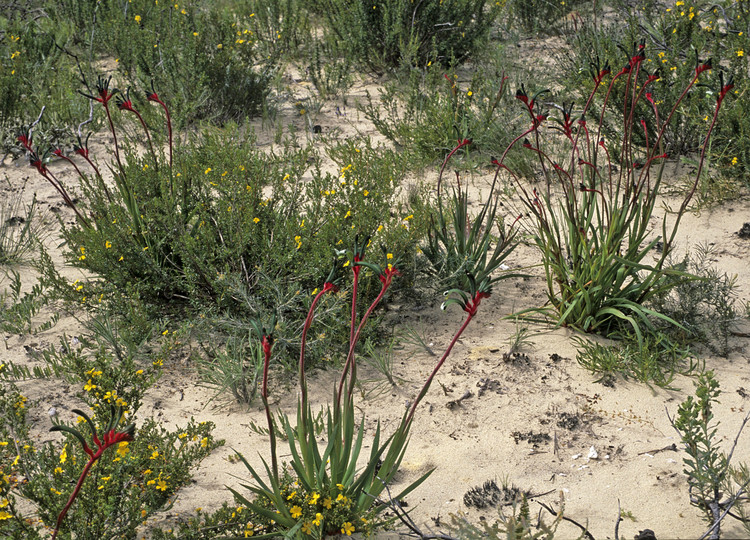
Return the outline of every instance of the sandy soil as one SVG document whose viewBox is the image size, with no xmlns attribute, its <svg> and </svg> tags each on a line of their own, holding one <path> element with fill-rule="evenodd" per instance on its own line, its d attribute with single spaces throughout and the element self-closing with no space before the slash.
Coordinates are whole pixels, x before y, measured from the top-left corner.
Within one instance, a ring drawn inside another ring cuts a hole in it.
<svg viewBox="0 0 750 540">
<path fill-rule="evenodd" d="M 559 509 L 559 496 L 565 497 L 565 515 L 589 526 L 594 538 L 613 538 L 618 505 L 632 516 L 620 524 L 620 537 L 630 538 L 648 527 L 660 538 L 697 538 L 707 529 L 699 511 L 690 505 L 678 437 L 667 417 L 694 388 L 690 379 L 678 376 L 674 390 L 664 390 L 618 379 L 613 388 L 593 382 L 597 378 L 577 365 L 573 331 L 534 326 L 531 341 L 517 356 L 507 357 L 508 339 L 518 328 L 504 317 L 515 311 L 545 303 L 541 270 L 536 268 L 528 280 L 511 280 L 500 285 L 461 339 L 420 408 L 398 484 L 406 484 L 430 468 L 436 469 L 426 482 L 407 499 L 422 529 L 439 530 L 455 513 L 467 511 L 469 520 L 495 519 L 495 508 L 471 509 L 464 504 L 464 493 L 486 481 L 506 482 L 540 496 L 540 500 Z M 148 395 L 139 416 L 153 415 L 168 426 L 183 425 L 189 417 L 216 422 L 215 437 L 227 439 L 227 446 L 217 449 L 195 472 L 193 484 L 181 490 L 173 508 L 154 519 L 166 524 L 198 507 L 213 509 L 231 497 L 225 487 L 249 477 L 242 465 L 230 460 L 235 450 L 259 464 L 258 454 L 267 456 L 268 439 L 249 430 L 250 422 L 265 423 L 260 406 L 247 409 L 232 405 L 217 408 L 209 402 L 213 391 L 197 386 L 198 376 L 188 365 L 176 360 Z M 738 297 L 750 299 L 747 265 L 750 260 L 750 241 L 735 234 L 750 217 L 750 202 L 746 198 L 726 202 L 719 207 L 685 216 L 678 241 L 680 251 L 707 241 L 715 247 L 713 262 L 720 270 L 738 276 Z M 420 348 L 397 350 L 394 373 L 403 381 L 392 388 L 374 371 L 363 366 L 361 394 L 357 400 L 370 434 L 379 419 L 386 434 L 393 430 L 407 403 L 414 397 L 437 360 Z M 734 336 L 729 357 L 700 356 L 708 368 L 716 370 L 723 392 L 717 415 L 721 422 L 719 433 L 727 450 L 750 405 L 750 372 L 747 337 Z M 461 322 L 461 313 L 457 308 L 441 311 L 437 302 L 416 307 L 391 305 L 389 324 L 421 328 L 431 349 L 440 354 Z M 20 383 L 23 392 L 38 402 L 31 415 L 40 441 L 51 440 L 48 408 L 55 407 L 64 417 L 72 417 L 75 389 L 56 382 L 36 381 Z M 340 137 L 374 132 L 351 104 L 375 89 L 373 81 L 358 84 L 349 94 L 348 103 L 326 103 L 309 121 Z M 50 186 L 22 161 L 0 165 L 0 190 L 15 189 L 27 182 L 26 197 L 36 193 L 41 204 L 71 222 L 73 215 Z M 28 351 L 56 344 L 62 335 L 76 336 L 82 328 L 73 315 L 65 315 L 53 329 L 34 336 L 5 335 L 0 361 L 33 363 Z M 311 375 L 313 409 L 327 404 L 335 370 Z M 87 279 L 80 271 L 64 266 L 54 219 L 49 213 L 50 233 L 47 242 L 66 279 Z M 290 413 L 296 403 L 296 391 L 290 381 L 278 381 L 272 391 L 274 404 Z M 300 117 L 292 103 L 308 94 L 303 84 L 298 86 L 279 115 L 303 129 L 309 120 Z M 513 268 L 538 263 L 538 253 L 522 245 L 507 262 Z M 735 460 L 750 461 L 750 431 L 741 437 Z M 725 523 L 724 538 L 746 537 L 739 524 Z M 54 164 L 55 173 L 73 183 L 73 177 L 64 164 Z M 558 538 L 576 537 L 577 528 L 564 523 Z M 736 329 L 746 336 L 749 330 L 746 320 Z M 489 180 L 478 177 L 472 180 L 479 189 Z M 31 269 L 20 268 L 23 277 L 32 280 Z M 435 182 L 437 173 L 429 171 L 424 181 Z M 540 508 L 532 502 L 532 513 Z"/>
</svg>

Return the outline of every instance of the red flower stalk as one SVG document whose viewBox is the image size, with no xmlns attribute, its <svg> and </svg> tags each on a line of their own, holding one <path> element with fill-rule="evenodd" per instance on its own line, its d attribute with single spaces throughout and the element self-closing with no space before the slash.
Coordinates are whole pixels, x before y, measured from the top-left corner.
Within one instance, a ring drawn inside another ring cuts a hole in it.
<svg viewBox="0 0 750 540">
<path fill-rule="evenodd" d="M 450 354 L 455 344 L 471 321 L 476 314 L 482 299 L 490 297 L 490 292 L 476 292 L 472 297 L 465 302 L 463 308 L 467 315 L 465 320 L 452 339 L 447 348 L 423 386 L 420 392 L 411 405 L 409 412 L 402 424 L 402 427 L 408 428 L 412 420 L 418 405 L 429 389 L 434 378 Z"/>
<path fill-rule="evenodd" d="M 492 295 L 487 292 L 477 292 L 475 296 L 467 301 L 462 309 L 472 317 L 476 315 L 478 309 L 482 299 L 488 298 Z"/>
<path fill-rule="evenodd" d="M 268 401 L 268 372 L 269 370 L 273 339 L 264 329 L 262 334 L 261 344 L 264 356 L 264 363 L 261 396 L 265 409 L 269 432 L 271 450 L 272 470 L 274 479 L 278 480 L 278 465 L 276 451 L 276 442 L 274 425 Z"/>
<path fill-rule="evenodd" d="M 562 121 L 558 120 L 554 120 L 562 127 L 562 131 L 571 142 L 573 141 L 572 132 L 573 121 L 571 117 L 572 111 L 574 104 L 572 101 L 569 105 L 564 104 L 560 109 L 563 117 Z M 552 127 L 555 129 L 560 130 L 560 128 Z"/>
<path fill-rule="evenodd" d="M 352 325 L 350 333 L 350 342 L 349 349 L 338 387 L 337 395 L 337 407 L 339 406 L 344 384 L 348 373 L 350 376 L 350 385 L 348 389 L 348 398 L 350 399 L 352 395 L 356 376 L 356 364 L 354 352 L 356 345 L 360 338 L 361 332 L 370 316 L 380 302 L 391 285 L 393 277 L 401 274 L 392 264 L 387 264 L 386 268 L 382 270 L 376 265 L 359 261 L 358 266 L 365 266 L 378 273 L 378 276 L 381 282 L 381 290 L 375 299 L 367 309 L 355 331 L 354 330 L 354 313 L 353 311 Z M 357 289 L 355 288 L 353 292 L 353 298 L 356 297 Z"/>
<path fill-rule="evenodd" d="M 370 235 L 367 236 L 361 244 L 359 241 L 359 235 L 355 235 L 355 243 L 352 260 L 352 272 L 354 276 L 352 290 L 352 300 L 350 326 L 350 344 L 354 339 L 356 314 L 357 296 L 359 275 L 362 267 L 359 263 L 363 260 L 365 251 L 370 241 Z"/>
<path fill-rule="evenodd" d="M 734 80 L 731 74 L 725 85 L 724 80 L 724 76 L 723 72 L 719 72 L 720 84 L 720 90 L 717 96 L 717 105 L 720 106 L 727 93 L 734 88 Z"/>
<path fill-rule="evenodd" d="M 65 155 L 60 148 L 56 148 L 51 152 L 56 156 L 70 163 L 74 168 L 79 176 L 83 179 L 84 177 L 82 173 L 75 162 Z"/>
<path fill-rule="evenodd" d="M 698 62 L 698 64 L 695 69 L 696 76 L 699 75 L 705 71 L 708 70 L 712 69 L 712 59 L 710 58 L 704 62 L 702 63 Z"/>
<path fill-rule="evenodd" d="M 32 152 L 32 142 L 30 133 L 23 131 L 17 137 L 17 141 L 21 143 L 27 151 Z"/>
<path fill-rule="evenodd" d="M 719 72 L 719 91 L 717 95 L 717 100 L 712 119 L 701 150 L 699 165 L 696 174 L 696 178 L 690 191 L 681 206 L 677 215 L 678 222 L 688 205 L 697 188 L 698 182 L 701 176 L 709 141 L 717 120 L 718 116 L 723 100 L 726 95 L 734 86 L 732 76 L 725 85 L 723 72 Z M 672 234 L 665 244 L 665 248 L 671 244 L 676 233 L 676 224 Z M 711 60 L 709 59 L 703 65 L 709 64 L 707 69 L 710 69 Z M 699 76 L 697 68 L 695 79 Z"/>
<path fill-rule="evenodd" d="M 307 333 L 312 322 L 316 306 L 322 296 L 329 292 L 335 292 L 338 288 L 330 281 L 326 281 L 322 289 L 316 294 L 310 307 L 304 323 L 300 348 L 299 375 L 301 398 L 303 412 L 307 407 L 307 391 L 305 375 L 305 353 Z"/>
<path fill-rule="evenodd" d="M 78 218 L 86 227 L 90 226 L 88 222 L 80 212 L 64 188 L 52 173 L 46 166 L 46 161 L 50 153 L 49 149 L 41 158 L 36 152 L 31 149 L 29 158 L 31 166 L 35 168 L 42 177 L 44 178 L 53 186 L 63 199 L 66 204 L 73 209 Z"/>
<path fill-rule="evenodd" d="M 170 169 L 172 168 L 173 158 L 173 138 L 171 118 L 168 108 L 155 91 L 152 80 L 151 87 L 151 92 L 146 92 L 146 97 L 148 101 L 158 103 L 163 109 L 165 113 L 168 132 L 170 154 L 169 163 Z"/>
<path fill-rule="evenodd" d="M 140 122 L 146 134 L 148 143 L 153 157 L 155 166 L 158 171 L 158 163 L 151 139 L 149 131 L 141 114 L 135 109 L 129 96 L 130 87 L 126 91 L 125 98 L 118 97 L 117 102 L 118 108 L 122 111 L 128 111 L 135 114 Z"/>
<path fill-rule="evenodd" d="M 608 64 L 606 64 L 604 68 L 598 71 L 594 77 L 594 81 L 596 86 L 598 86 L 603 80 L 607 75 L 611 73 L 611 69 L 610 69 Z"/>
<path fill-rule="evenodd" d="M 94 100 L 106 106 L 109 102 L 119 91 L 116 89 L 112 91 L 109 90 L 109 86 L 112 77 L 105 79 L 101 76 L 98 76 L 96 85 L 97 91 L 97 95 L 92 95 L 81 92 L 84 96 Z"/>
<path fill-rule="evenodd" d="M 98 436 L 96 428 L 90 418 L 82 411 L 73 408 L 73 412 L 83 417 L 92 434 L 93 441 L 97 448 L 95 452 L 90 448 L 82 434 L 75 429 L 64 425 L 55 425 L 49 431 L 60 431 L 71 434 L 79 440 L 85 453 L 90 457 L 82 471 L 78 481 L 65 506 L 59 515 L 51 539 L 55 539 L 59 531 L 62 522 L 69 509 L 80 491 L 81 487 L 91 468 L 107 449 L 124 441 L 132 441 L 134 437 L 135 425 L 131 424 L 127 426 L 121 432 L 116 429 L 123 415 L 123 408 L 116 409 L 112 408 L 110 421 L 101 439 Z"/>
<path fill-rule="evenodd" d="M 528 96 L 523 86 L 519 89 L 517 89 L 515 97 L 521 101 L 528 106 Z"/>
<path fill-rule="evenodd" d="M 439 175 L 437 189 L 437 194 L 438 200 L 440 200 L 441 188 L 441 182 L 443 173 L 448 163 L 455 153 L 462 148 L 471 144 L 473 140 L 466 138 L 462 139 L 459 139 L 457 144 L 448 154 L 442 163 Z"/>
<path fill-rule="evenodd" d="M 660 79 L 660 75 L 657 69 L 654 73 L 648 75 L 644 85 L 656 81 Z"/>
<path fill-rule="evenodd" d="M 118 166 L 123 177 L 125 176 L 124 169 L 120 160 L 118 140 L 109 108 L 109 102 L 115 95 L 119 93 L 119 90 L 115 89 L 112 91 L 109 90 L 109 85 L 111 81 L 111 76 L 105 80 L 103 76 L 98 76 L 96 86 L 98 96 L 94 96 L 81 92 L 81 94 L 102 104 L 105 110 L 110 128 L 113 135 L 114 143 L 114 153 Z"/>
</svg>

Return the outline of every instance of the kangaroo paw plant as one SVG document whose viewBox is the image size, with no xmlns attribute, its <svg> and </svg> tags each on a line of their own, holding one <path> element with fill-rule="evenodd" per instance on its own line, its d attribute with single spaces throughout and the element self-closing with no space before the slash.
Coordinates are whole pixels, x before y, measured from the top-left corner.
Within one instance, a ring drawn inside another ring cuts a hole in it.
<svg viewBox="0 0 750 540">
<path fill-rule="evenodd" d="M 644 305 L 649 299 L 680 281 L 662 279 L 668 275 L 690 278 L 664 264 L 674 244 L 681 219 L 686 212 L 700 180 L 709 141 L 725 96 L 733 87 L 732 79 L 725 81 L 721 72 L 712 85 L 715 105 L 704 139 L 695 176 L 675 211 L 666 212 L 661 224 L 661 234 L 654 234 L 650 222 L 662 191 L 663 173 L 668 156 L 664 134 L 680 104 L 690 92 L 697 92 L 699 83 L 712 68 L 711 60 L 697 61 L 693 74 L 675 103 L 665 113 L 658 103 L 660 73 L 647 71 L 645 43 L 635 45 L 624 66 L 613 74 L 608 66 L 592 65 L 591 72 L 595 84 L 585 103 L 577 110 L 572 102 L 561 106 L 541 101 L 539 97 L 545 91 L 529 96 L 522 84 L 515 96 L 523 104 L 531 125 L 509 145 L 501 159 L 495 162 L 498 174 L 507 174 L 517 189 L 524 211 L 532 217 L 529 227 L 537 246 L 543 255 L 549 305 L 546 311 L 559 325 L 606 334 L 619 331 L 625 324 L 642 342 L 642 329 L 653 330 L 649 317 L 658 317 L 672 324 L 678 324 Z M 544 182 L 538 186 L 530 185 L 504 163 L 510 150 L 519 146 L 536 156 Z M 602 134 L 602 126 L 613 118 L 617 119 L 619 137 L 608 141 Z M 609 99 L 617 91 L 624 96 L 623 110 L 614 110 Z M 540 129 L 549 119 L 555 123 L 549 131 L 557 137 L 550 137 Z M 549 106 L 559 110 L 559 117 L 550 117 Z M 649 257 L 656 254 L 654 263 Z"/>
<path fill-rule="evenodd" d="M 77 409 L 72 411 L 83 418 L 91 433 L 93 442 L 96 446 L 96 451 L 91 448 L 82 434 L 74 428 L 63 425 L 52 426 L 51 431 L 61 431 L 72 435 L 79 440 L 84 451 L 89 457 L 81 473 L 78 481 L 65 506 L 59 515 L 52 536 L 52 540 L 56 538 L 63 520 L 78 494 L 85 480 L 93 466 L 106 450 L 123 442 L 128 442 L 133 440 L 136 425 L 130 424 L 118 432 L 117 428 L 123 416 L 123 410 L 119 407 L 112 412 L 110 421 L 100 439 L 94 424 L 87 414 Z"/>
<path fill-rule="evenodd" d="M 303 326 L 298 372 L 299 386 L 296 427 L 283 412 L 274 417 L 269 407 L 267 380 L 273 342 L 269 332 L 257 325 L 265 357 L 262 392 L 270 436 L 271 465 L 263 460 L 265 475 L 240 456 L 252 477 L 254 485 L 243 485 L 256 497 L 252 501 L 232 488 L 236 500 L 267 520 L 268 525 L 255 532 L 264 532 L 271 536 L 280 534 L 319 538 L 338 533 L 349 535 L 356 531 L 369 532 L 389 521 L 380 514 L 389 507 L 378 500 L 397 472 L 406 451 L 410 431 L 418 405 L 427 393 L 435 376 L 445 362 L 459 338 L 477 313 L 482 301 L 491 295 L 493 284 L 509 275 L 496 275 L 495 271 L 514 247 L 512 230 L 506 234 L 501 226 L 501 239 L 493 240 L 489 233 L 478 233 L 489 215 L 489 224 L 493 224 L 496 206 L 489 200 L 474 223 L 466 216 L 465 195 L 456 195 L 459 204 L 453 234 L 443 233 L 455 245 L 468 246 L 473 258 L 457 286 L 446 293 L 447 299 L 442 308 L 457 303 L 466 313 L 466 317 L 394 432 L 385 438 L 378 423 L 374 433 L 370 452 L 363 465 L 358 464 L 365 437 L 365 419 L 356 422 L 353 391 L 357 381 L 356 347 L 365 325 L 399 274 L 396 259 L 384 249 L 384 264 L 380 265 L 364 260 L 369 238 L 358 239 L 343 266 L 352 271 L 351 318 L 349 347 L 343 369 L 325 416 L 324 432 L 327 443 L 320 448 L 317 438 L 319 434 L 309 401 L 306 377 L 305 346 L 316 309 L 325 295 L 338 291 L 333 271 L 321 289 L 315 294 Z M 380 291 L 358 321 L 358 292 L 363 270 L 368 270 L 381 281 Z M 288 438 L 291 460 L 287 469 L 279 470 L 275 432 L 277 422 Z M 392 497 L 398 501 L 419 486 L 433 471 L 429 471 Z"/>
</svg>

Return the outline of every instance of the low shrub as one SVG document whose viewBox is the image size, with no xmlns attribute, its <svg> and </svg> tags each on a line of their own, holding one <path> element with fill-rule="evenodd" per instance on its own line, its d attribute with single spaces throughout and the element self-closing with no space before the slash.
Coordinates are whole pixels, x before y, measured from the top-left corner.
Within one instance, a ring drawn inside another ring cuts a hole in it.
<svg viewBox="0 0 750 540">
<path fill-rule="evenodd" d="M 745 494 L 750 484 L 750 475 L 746 464 L 732 466 L 732 459 L 741 433 L 750 418 L 750 415 L 746 415 L 728 453 L 721 449 L 717 434 L 719 422 L 716 418 L 713 409 L 720 395 L 719 384 L 711 370 L 701 373 L 696 382 L 695 396 L 689 396 L 680 404 L 674 417 L 668 418 L 679 435 L 688 457 L 683 458 L 684 469 L 689 487 L 690 503 L 701 510 L 710 526 L 702 538 L 719 539 L 721 536 L 721 526 L 724 519 L 729 516 L 742 522 L 747 531 L 748 527 L 744 519 L 747 514 L 747 498 Z"/>
<path fill-rule="evenodd" d="M 711 264 L 712 248 L 707 245 L 698 245 L 691 253 L 687 253 L 679 263 L 671 262 L 672 267 L 698 278 L 689 280 L 677 279 L 674 285 L 670 284 L 663 293 L 652 298 L 651 305 L 655 310 L 665 314 L 680 325 L 665 329 L 672 340 L 682 344 L 700 343 L 705 345 L 711 352 L 725 356 L 730 352 L 729 341 L 733 326 L 739 317 L 735 306 L 737 299 L 737 290 L 736 277 L 721 272 Z M 664 278 L 669 281 L 669 277 Z"/>
<path fill-rule="evenodd" d="M 522 117 L 509 99 L 508 78 L 505 73 L 506 59 L 499 53 L 484 65 L 475 70 L 469 81 L 461 82 L 455 69 L 446 69 L 439 65 L 434 65 L 423 71 L 411 71 L 405 80 L 397 79 L 386 83 L 376 99 L 368 94 L 366 103 L 361 108 L 366 117 L 371 120 L 378 131 L 389 139 L 407 156 L 412 167 L 417 169 L 441 162 L 458 141 L 469 139 L 472 144 L 463 148 L 456 158 L 465 158 L 464 167 L 476 168 L 478 162 L 488 163 L 493 156 L 500 155 L 512 139 L 513 128 L 522 128 Z M 507 157 L 518 174 L 533 176 L 533 161 L 522 155 Z M 454 166 L 462 165 L 458 161 Z"/>
<path fill-rule="evenodd" d="M 123 535 L 135 536 L 136 530 L 149 516 L 165 507 L 179 488 L 190 481 L 190 470 L 222 442 L 212 439 L 212 423 L 198 423 L 192 420 L 183 428 L 173 431 L 162 428 L 153 418 L 145 419 L 133 437 L 131 428 L 124 427 L 133 423 L 143 394 L 159 374 L 162 358 L 137 360 L 127 344 L 120 341 L 114 346 L 104 347 L 107 330 L 103 325 L 96 336 L 102 343 L 85 339 L 62 342 L 61 352 L 52 348 L 44 353 L 48 369 L 41 375 L 62 374 L 72 383 L 81 386 L 78 396 L 89 412 L 78 411 L 78 422 L 68 419 L 63 411 L 54 411 L 55 430 L 62 431 L 64 436 L 42 444 L 31 434 L 28 413 L 30 403 L 10 381 L 0 387 L 0 528 L 3 537 L 20 539 L 41 538 L 44 530 L 59 530 L 65 538 L 119 538 Z M 3 375 L 22 375 L 22 370 L 3 364 Z M 34 503 L 35 513 L 32 517 L 22 501 Z M 100 449 L 95 458 L 88 446 Z M 81 426 L 89 426 L 93 439 L 87 436 L 88 430 Z"/>
<path fill-rule="evenodd" d="M 351 1 L 341 0 L 314 0 L 309 3 L 310 8 L 327 22 L 327 31 L 335 35 L 341 43 L 347 43 L 352 55 L 365 65 L 377 71 L 404 66 L 422 67 L 436 61 L 446 65 L 453 58 L 462 61 L 472 56 L 487 42 L 492 24 L 502 11 L 500 5 L 484 0 L 427 0 L 415 3 L 406 3 L 399 0 Z"/>
<path fill-rule="evenodd" d="M 77 205 L 65 191 L 59 191 L 77 213 L 78 221 L 63 228 L 70 263 L 98 277 L 80 284 L 81 305 L 105 306 L 122 316 L 139 316 L 131 310 L 135 301 L 149 313 L 167 306 L 175 314 L 176 308 L 211 317 L 251 316 L 276 309 L 279 323 L 279 348 L 286 351 L 281 362 L 289 367 L 299 342 L 294 339 L 316 281 L 319 268 L 329 266 L 333 253 L 322 244 L 340 249 L 364 230 L 375 231 L 372 242 L 388 244 L 404 253 L 415 253 L 429 216 L 413 212 L 399 194 L 404 171 L 397 153 L 372 147 L 367 139 L 331 144 L 327 151 L 340 168 L 337 175 L 321 172 L 318 154 L 310 147 L 263 153 L 236 128 L 229 127 L 221 133 L 208 131 L 185 142 L 172 140 L 172 126 L 166 105 L 152 89 L 147 98 L 166 114 L 166 138 L 139 118 L 135 128 L 155 140 L 141 156 L 113 122 L 117 118 L 112 99 L 117 91 L 109 88 L 109 80 L 100 78 L 92 98 L 103 105 L 113 138 L 115 186 L 110 189 L 93 162 L 80 162 L 80 157 L 90 160 L 87 140 L 74 148 L 83 197 Z M 73 162 L 61 148 L 41 154 L 34 150 L 29 136 L 23 135 L 32 163 L 47 180 L 58 185 L 46 162 L 57 157 Z M 341 353 L 325 346 L 326 332 L 310 342 L 312 360 Z M 330 338 L 341 329 L 339 308 L 332 307 L 322 317 Z M 118 97 L 120 111 L 133 117 L 141 107 L 127 95 Z M 414 278 L 414 266 L 403 268 L 407 281 Z M 155 150 L 163 139 L 165 152 Z M 362 293 L 374 297 L 376 290 Z"/>
<path fill-rule="evenodd" d="M 599 377 L 596 381 L 608 386 L 614 387 L 618 375 L 627 380 L 631 378 L 644 383 L 668 389 L 678 374 L 692 374 L 700 367 L 700 363 L 692 356 L 689 350 L 670 342 L 669 338 L 663 334 L 647 335 L 639 345 L 636 339 L 631 338 L 618 345 L 608 346 L 583 340 L 577 340 L 578 350 L 576 357 L 579 364 Z"/>
</svg>

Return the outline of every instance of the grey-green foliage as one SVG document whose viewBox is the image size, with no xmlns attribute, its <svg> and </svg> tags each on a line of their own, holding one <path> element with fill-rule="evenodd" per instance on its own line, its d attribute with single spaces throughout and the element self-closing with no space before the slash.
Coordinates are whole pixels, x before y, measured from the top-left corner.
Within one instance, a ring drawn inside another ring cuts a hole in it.
<svg viewBox="0 0 750 540">
<path fill-rule="evenodd" d="M 511 68 L 513 59 L 503 46 L 491 49 L 473 69 L 469 79 L 454 63 L 448 69 L 436 63 L 424 70 L 410 70 L 407 75 L 385 82 L 377 97 L 367 94 L 367 102 L 360 106 L 363 113 L 374 125 L 377 130 L 400 148 L 412 161 L 415 168 L 441 161 L 460 139 L 470 139 L 471 143 L 455 158 L 463 158 L 469 165 L 478 163 L 490 167 L 493 156 L 500 157 L 511 141 L 527 124 L 513 96 L 517 78 L 521 76 L 517 68 Z M 537 165 L 532 157 L 524 153 L 507 156 L 505 163 L 520 176 L 533 178 Z"/>
<path fill-rule="evenodd" d="M 576 10 L 590 3 L 583 0 L 569 0 L 565 1 L 555 0 L 509 0 L 505 2 L 510 21 L 525 32 L 535 34 L 561 34 L 573 31 L 578 31 L 578 24 L 583 25 L 583 18 Z"/>
<path fill-rule="evenodd" d="M 454 191 L 446 209 L 443 205 L 442 199 L 438 201 L 438 210 L 428 235 L 428 243 L 422 248 L 428 264 L 426 272 L 435 277 L 439 288 L 453 289 L 459 286 L 468 291 L 468 281 L 475 279 L 479 282 L 487 281 L 493 272 L 503 269 L 503 262 L 516 248 L 514 224 L 508 227 L 497 213 L 499 201 L 490 194 L 476 216 L 470 216 L 468 209 L 468 192 L 460 188 Z M 520 275 L 506 273 L 494 276 L 490 282 Z M 497 232 L 497 236 L 492 232 L 495 228 Z"/>
<path fill-rule="evenodd" d="M 619 344 L 610 346 L 581 339 L 577 340 L 577 360 L 581 366 L 595 374 L 601 376 L 595 381 L 614 386 L 614 376 L 619 375 L 626 379 L 632 378 L 640 382 L 665 388 L 670 386 L 677 374 L 689 374 L 699 367 L 699 362 L 692 358 L 688 350 L 670 341 L 663 333 L 646 334 L 640 344 L 634 338 L 628 339 Z"/>
<path fill-rule="evenodd" d="M 8 195 L 4 195 L 4 199 L 0 204 L 0 266 L 25 262 L 34 249 L 37 240 L 42 232 L 42 225 L 39 219 L 36 196 L 34 196 L 30 204 L 22 204 L 23 190 L 12 192 Z"/>
<path fill-rule="evenodd" d="M 382 347 L 376 346 L 370 338 L 366 339 L 364 345 L 364 357 L 367 363 L 376 369 L 380 373 L 385 376 L 387 380 L 391 385 L 395 386 L 400 378 L 394 375 L 394 347 L 398 338 L 393 337 L 389 342 Z"/>
<path fill-rule="evenodd" d="M 554 519 L 550 523 L 546 523 L 541 519 L 537 519 L 531 515 L 528 501 L 524 496 L 514 502 L 508 510 L 504 507 L 500 507 L 498 519 L 493 522 L 484 519 L 477 525 L 473 524 L 463 515 L 458 516 L 452 515 L 449 529 L 452 535 L 463 540 L 478 539 L 503 540 L 533 540 L 540 539 L 551 540 L 555 538 L 556 531 L 563 520 L 563 513 L 562 509 L 556 512 Z M 584 538 L 584 532 L 576 538 Z"/>
<path fill-rule="evenodd" d="M 712 371 L 706 371 L 698 376 L 695 396 L 689 396 L 678 408 L 675 418 L 669 418 L 673 426 L 679 433 L 687 455 L 683 460 L 689 488 L 691 504 L 703 511 L 707 520 L 711 525 L 709 538 L 719 538 L 721 522 L 735 504 L 745 504 L 742 495 L 750 482 L 747 474 L 734 475 L 730 463 L 741 432 L 750 416 L 746 416 L 728 454 L 723 451 L 719 443 L 718 429 L 719 423 L 715 418 L 713 407 L 718 401 L 720 393 L 719 384 Z M 737 477 L 741 483 L 736 482 Z"/>
<path fill-rule="evenodd" d="M 343 94 L 351 87 L 354 81 L 352 60 L 345 50 L 345 45 L 328 36 L 323 39 L 314 41 L 311 48 L 308 63 L 308 75 L 321 99 L 331 99 Z"/>
<path fill-rule="evenodd" d="M 729 339 L 733 322 L 739 317 L 734 307 L 737 295 L 736 277 L 721 271 L 711 264 L 714 249 L 707 245 L 698 245 L 692 253 L 687 253 L 682 260 L 672 266 L 676 269 L 700 278 L 687 280 L 665 276 L 664 281 L 670 284 L 665 293 L 655 297 L 652 301 L 655 310 L 666 315 L 682 326 L 670 328 L 670 334 L 683 342 L 697 341 L 706 345 L 712 352 L 726 356 L 729 351 Z"/>
<path fill-rule="evenodd" d="M 228 338 L 222 347 L 203 346 L 206 350 L 206 358 L 199 359 L 198 366 L 200 375 L 205 384 L 216 389 L 215 399 L 228 392 L 237 403 L 244 404 L 250 404 L 256 396 L 263 367 L 263 353 L 260 345 L 249 332 L 247 336 L 235 335 Z"/>
</svg>

